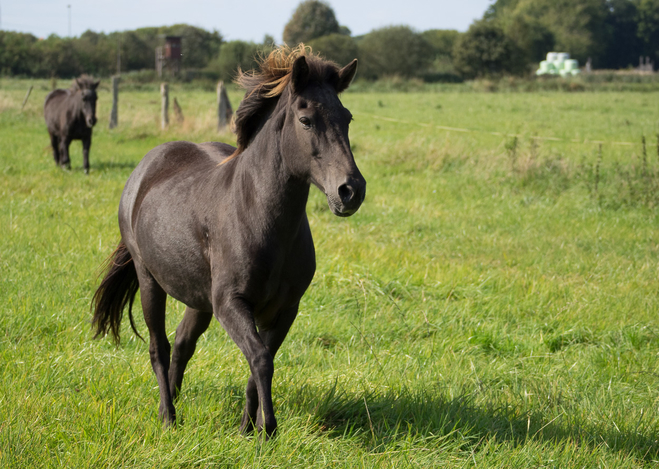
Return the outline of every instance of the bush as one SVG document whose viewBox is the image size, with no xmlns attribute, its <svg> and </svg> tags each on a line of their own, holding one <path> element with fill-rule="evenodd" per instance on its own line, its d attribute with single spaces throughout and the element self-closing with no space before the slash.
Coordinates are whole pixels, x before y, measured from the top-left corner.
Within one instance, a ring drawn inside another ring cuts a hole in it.
<svg viewBox="0 0 659 469">
<path fill-rule="evenodd" d="M 340 27 L 333 10 L 327 3 L 317 0 L 308 0 L 299 4 L 292 17 L 286 25 L 283 34 L 283 39 L 289 46 L 293 47 L 300 43 L 307 43 L 313 39 L 340 32 Z"/>
<path fill-rule="evenodd" d="M 358 45 L 363 64 L 362 70 L 363 76 L 372 79 L 396 75 L 407 78 L 418 77 L 427 72 L 434 58 L 432 46 L 420 35 L 407 26 L 392 26 L 373 31 L 362 38 Z"/>
<path fill-rule="evenodd" d="M 208 65 L 207 70 L 218 75 L 220 79 L 229 82 L 233 80 L 237 74 L 238 67 L 242 70 L 250 70 L 258 66 L 256 60 L 259 54 L 263 54 L 266 50 L 267 46 L 250 42 L 237 40 L 224 43 L 220 49 L 219 56 Z"/>
<path fill-rule="evenodd" d="M 4 75 L 30 75 L 34 73 L 38 62 L 38 58 L 34 46 L 37 42 L 37 38 L 31 34 L 11 32 L 9 31 L 0 31 L 0 72 Z"/>
<path fill-rule="evenodd" d="M 455 30 L 442 30 L 434 29 L 422 32 L 421 35 L 431 46 L 433 50 L 433 60 L 428 72 L 424 73 L 422 77 L 425 82 L 457 82 L 461 81 L 461 77 L 455 72 L 452 57 L 454 46 L 461 33 Z"/>
<path fill-rule="evenodd" d="M 502 28 L 492 21 L 480 21 L 471 25 L 468 31 L 457 40 L 453 53 L 453 64 L 457 72 L 465 78 L 494 77 L 509 74 L 520 74 L 524 69 L 525 65 L 524 54 L 511 39 L 506 36 Z"/>
<path fill-rule="evenodd" d="M 341 66 L 346 65 L 356 58 L 358 58 L 358 48 L 356 42 L 349 36 L 337 34 L 336 33 L 311 40 L 308 45 L 310 45 L 314 51 L 319 53 L 324 58 L 335 62 Z"/>
</svg>

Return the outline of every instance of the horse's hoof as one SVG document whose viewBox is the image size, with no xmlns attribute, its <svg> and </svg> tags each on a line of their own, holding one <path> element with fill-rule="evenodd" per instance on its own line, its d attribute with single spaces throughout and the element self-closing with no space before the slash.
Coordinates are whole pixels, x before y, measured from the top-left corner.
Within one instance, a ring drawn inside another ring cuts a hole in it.
<svg viewBox="0 0 659 469">
<path fill-rule="evenodd" d="M 87 175 L 89 175 L 89 168 L 85 168 L 84 170 L 84 174 Z"/>
<path fill-rule="evenodd" d="M 166 409 L 161 406 L 159 410 L 159 417 L 162 422 L 165 428 L 176 428 L 176 413 L 174 408 Z"/>
<path fill-rule="evenodd" d="M 239 429 L 241 434 L 246 435 L 250 435 L 254 433 L 255 428 L 252 420 L 248 417 L 246 419 L 244 416 Z"/>
<path fill-rule="evenodd" d="M 268 428 L 264 429 L 260 427 L 258 431 L 259 435 L 263 437 L 265 441 L 268 441 L 276 436 L 277 431 L 277 427 L 276 426 L 273 428 Z"/>
</svg>

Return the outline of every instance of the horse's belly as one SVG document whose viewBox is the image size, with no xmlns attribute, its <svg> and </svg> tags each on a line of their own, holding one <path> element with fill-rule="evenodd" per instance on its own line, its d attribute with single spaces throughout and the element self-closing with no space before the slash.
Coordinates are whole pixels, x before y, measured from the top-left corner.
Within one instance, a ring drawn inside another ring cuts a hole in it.
<svg viewBox="0 0 659 469">
<path fill-rule="evenodd" d="M 212 312 L 210 272 L 195 267 L 199 267 L 203 261 L 199 259 L 183 258 L 177 256 L 173 256 L 165 261 L 160 260 L 156 261 L 159 266 L 148 269 L 166 293 L 187 306 L 202 311 Z"/>
<path fill-rule="evenodd" d="M 165 291 L 169 295 L 190 307 L 204 311 L 212 311 L 211 292 L 211 278 L 210 267 L 203 242 L 196 237 L 194 231 L 186 227 L 186 223 L 169 223 L 166 218 L 159 218 L 157 211 L 154 216 L 140 221 L 135 228 L 135 235 L 142 263 Z"/>
</svg>

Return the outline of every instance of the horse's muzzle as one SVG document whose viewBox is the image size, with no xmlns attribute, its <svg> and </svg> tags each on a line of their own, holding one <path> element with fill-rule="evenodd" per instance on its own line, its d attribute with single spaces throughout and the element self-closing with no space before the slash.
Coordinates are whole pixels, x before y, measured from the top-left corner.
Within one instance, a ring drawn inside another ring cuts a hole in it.
<svg viewBox="0 0 659 469">
<path fill-rule="evenodd" d="M 86 119 L 86 123 L 89 128 L 92 128 L 97 122 L 97 121 L 96 117 L 93 117 Z"/>
<path fill-rule="evenodd" d="M 353 215 L 360 207 L 365 197 L 366 189 L 366 182 L 361 176 L 358 178 L 351 178 L 338 187 L 338 197 L 333 197 L 327 196 L 329 206 L 334 214 L 341 217 L 347 217 Z"/>
</svg>

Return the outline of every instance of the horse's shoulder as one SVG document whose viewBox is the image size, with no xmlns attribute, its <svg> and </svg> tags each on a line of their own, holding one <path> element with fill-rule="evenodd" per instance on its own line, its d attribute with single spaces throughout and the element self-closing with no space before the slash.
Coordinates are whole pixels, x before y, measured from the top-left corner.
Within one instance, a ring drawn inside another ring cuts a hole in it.
<svg viewBox="0 0 659 469">
<path fill-rule="evenodd" d="M 196 161 L 204 160 L 208 158 L 208 151 L 203 145 L 187 141 L 170 141 L 162 144 L 155 148 L 157 154 L 159 152 L 159 158 L 175 164 L 179 164 L 192 163 Z"/>
<path fill-rule="evenodd" d="M 216 164 L 215 159 L 203 145 L 186 141 L 170 141 L 162 144 L 156 147 L 147 154 L 143 160 L 145 166 L 150 168 L 148 172 L 160 172 L 164 170 L 170 175 L 176 173 L 181 174 L 189 172 L 206 171 L 208 167 Z"/>
<path fill-rule="evenodd" d="M 47 104 L 51 101 L 59 99 L 66 97 L 69 93 L 69 91 L 68 90 L 60 89 L 56 89 L 52 91 L 46 96 L 45 103 L 46 104 Z"/>
<path fill-rule="evenodd" d="M 235 152 L 236 148 L 228 144 L 220 142 L 206 142 L 198 145 L 206 151 L 211 158 L 220 162 Z"/>
</svg>

